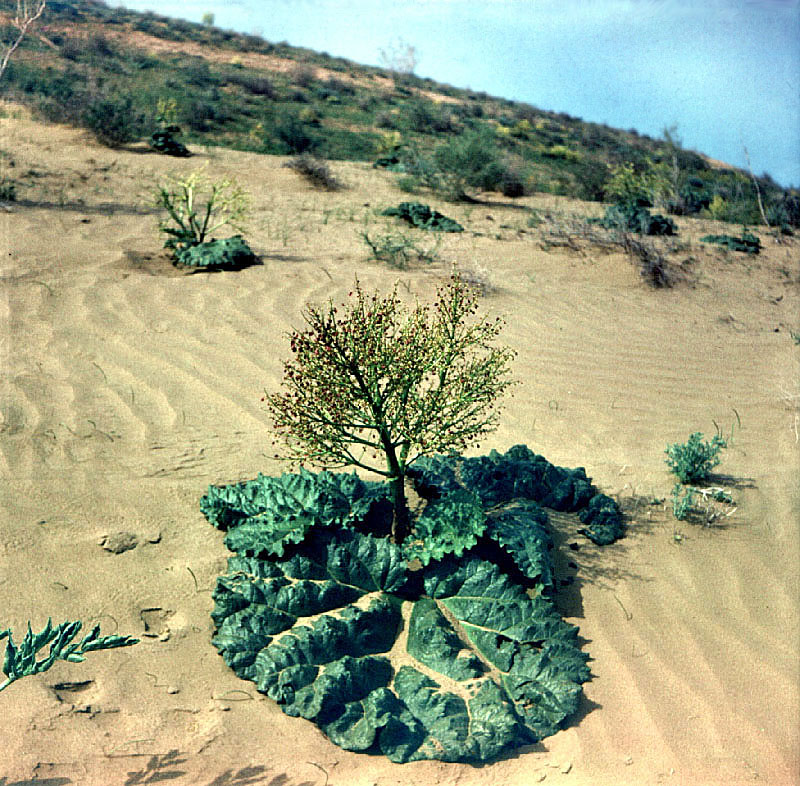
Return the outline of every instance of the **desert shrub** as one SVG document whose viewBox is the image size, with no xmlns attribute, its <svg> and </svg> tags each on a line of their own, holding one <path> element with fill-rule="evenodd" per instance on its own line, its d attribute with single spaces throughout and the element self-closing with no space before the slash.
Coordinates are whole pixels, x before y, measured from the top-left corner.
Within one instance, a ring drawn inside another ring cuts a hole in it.
<svg viewBox="0 0 800 786">
<path fill-rule="evenodd" d="M 204 89 L 219 87 L 222 83 L 222 79 L 217 75 L 212 72 L 207 62 L 202 59 L 197 59 L 183 69 L 182 78 L 184 82 L 192 86 Z"/>
<path fill-rule="evenodd" d="M 650 204 L 648 201 L 641 199 L 617 203 L 608 207 L 603 218 L 589 220 L 612 230 L 628 233 L 635 233 L 645 235 L 677 235 L 677 227 L 671 219 L 658 214 L 651 214 L 646 205 Z"/>
<path fill-rule="evenodd" d="M 507 197 L 514 198 L 525 196 L 526 191 L 525 184 L 525 180 L 521 172 L 517 168 L 506 166 L 503 170 L 498 186 L 502 194 Z"/>
<path fill-rule="evenodd" d="M 694 176 L 686 176 L 678 187 L 674 196 L 668 207 L 670 212 L 677 215 L 695 215 L 708 208 L 714 195 L 710 186 L 702 178 Z"/>
<path fill-rule="evenodd" d="M 398 129 L 399 125 L 398 120 L 398 116 L 390 111 L 382 111 L 375 115 L 375 125 L 379 128 L 394 130 Z"/>
<path fill-rule="evenodd" d="M 84 51 L 88 56 L 103 59 L 115 57 L 118 53 L 115 44 L 109 39 L 101 33 L 96 33 L 89 36 L 84 43 Z"/>
<path fill-rule="evenodd" d="M 181 119 L 181 123 L 195 131 L 202 132 L 207 132 L 216 124 L 223 123 L 230 119 L 230 115 L 223 110 L 215 96 L 211 95 L 207 97 L 201 96 L 192 96 L 182 105 L 179 112 Z"/>
<path fill-rule="evenodd" d="M 300 120 L 297 114 L 290 112 L 283 112 L 277 117 L 273 130 L 276 137 L 284 147 L 285 151 L 291 154 L 301 154 L 313 151 L 319 146 L 319 139 L 310 132 L 307 125 Z"/>
<path fill-rule="evenodd" d="M 144 114 L 136 109 L 130 96 L 110 95 L 106 96 L 101 95 L 90 98 L 82 113 L 81 120 L 83 125 L 90 130 L 102 144 L 113 147 L 137 141 L 144 135 L 147 126 L 147 122 Z"/>
<path fill-rule="evenodd" d="M 78 642 L 74 641 L 82 626 L 80 621 L 66 621 L 53 628 L 52 622 L 49 618 L 46 627 L 39 633 L 33 634 L 29 622 L 27 633 L 19 645 L 14 644 L 11 629 L 0 629 L 0 641 L 7 639 L 5 654 L 3 661 L 3 672 L 7 677 L 0 685 L 0 692 L 18 679 L 47 671 L 57 661 L 82 662 L 88 652 L 135 645 L 139 640 L 132 637 L 113 635 L 99 637 L 100 625 L 95 626 L 90 633 Z M 36 655 L 49 645 L 48 654 L 40 660 L 36 660 Z"/>
<path fill-rule="evenodd" d="M 174 175 L 158 185 L 155 195 L 155 205 L 167 211 L 168 219 L 159 221 L 159 230 L 168 236 L 164 246 L 173 250 L 176 257 L 186 249 L 206 242 L 214 232 L 226 226 L 240 231 L 249 208 L 249 198 L 246 193 L 234 180 L 228 179 L 213 181 L 205 175 L 205 167 L 200 167 L 183 178 Z"/>
<path fill-rule="evenodd" d="M 671 496 L 673 516 L 680 521 L 690 519 L 701 522 L 708 527 L 717 520 L 731 515 L 735 510 L 735 500 L 728 491 L 720 487 L 699 488 L 694 486 L 684 486 L 679 483 L 674 486 Z"/>
<path fill-rule="evenodd" d="M 339 96 L 352 96 L 356 94 L 356 87 L 350 82 L 332 75 L 325 81 L 324 85 L 330 92 L 332 94 Z"/>
<path fill-rule="evenodd" d="M 374 260 L 385 263 L 392 267 L 402 270 L 406 269 L 412 262 L 420 262 L 428 264 L 437 261 L 441 242 L 438 237 L 433 244 L 428 247 L 418 244 L 411 235 L 400 232 L 388 233 L 371 236 L 366 230 L 361 233 L 362 239 L 369 249 Z"/>
<path fill-rule="evenodd" d="M 673 514 L 676 519 L 681 520 L 685 520 L 693 509 L 695 498 L 695 489 L 691 486 L 685 487 L 678 483 L 673 488 L 671 496 Z"/>
<path fill-rule="evenodd" d="M 703 434 L 699 432 L 692 433 L 686 443 L 676 443 L 668 446 L 665 452 L 668 457 L 665 461 L 681 483 L 686 484 L 693 484 L 705 482 L 708 478 L 711 470 L 721 463 L 719 455 L 722 449 L 727 448 L 728 442 L 721 435 L 717 434 L 708 442 L 703 441 Z"/>
<path fill-rule="evenodd" d="M 494 190 L 500 186 L 506 171 L 491 132 L 479 132 L 471 131 L 454 138 L 437 148 L 431 158 L 427 157 L 410 147 L 406 153 L 405 165 L 407 173 L 417 179 L 421 185 L 432 189 L 446 198 L 456 201 L 469 198 L 470 193 L 476 190 Z"/>
<path fill-rule="evenodd" d="M 264 97 L 274 100 L 278 98 L 278 93 L 273 83 L 268 77 L 250 72 L 246 71 L 241 72 L 233 71 L 225 75 L 225 81 L 229 84 L 240 86 L 248 92 L 253 95 Z"/>
<path fill-rule="evenodd" d="M 0 176 L 0 201 L 16 201 L 16 185 L 15 181 L 5 176 Z"/>
<path fill-rule="evenodd" d="M 581 161 L 576 163 L 573 169 L 577 187 L 575 194 L 577 198 L 588 201 L 603 201 L 606 197 L 606 186 L 609 176 L 609 170 L 604 163 L 592 158 L 584 157 Z"/>
<path fill-rule="evenodd" d="M 717 235 L 708 235 L 701 238 L 701 242 L 717 244 L 734 251 L 751 254 L 758 254 L 761 249 L 760 238 L 744 230 L 743 231 L 741 237 L 737 238 L 727 234 Z"/>
<path fill-rule="evenodd" d="M 771 225 L 776 225 L 783 230 L 800 227 L 800 192 L 783 191 L 773 196 L 766 205 L 767 217 Z"/>
<path fill-rule="evenodd" d="M 454 129 L 448 110 L 429 101 L 415 100 L 410 101 L 405 111 L 405 116 L 410 129 L 419 133 L 428 134 L 441 133 L 453 131 Z"/>
<path fill-rule="evenodd" d="M 292 169 L 314 185 L 329 191 L 339 190 L 343 187 L 342 183 L 332 174 L 328 165 L 325 161 L 308 154 L 301 154 L 283 165 Z"/>
<path fill-rule="evenodd" d="M 80 60 L 84 53 L 84 41 L 78 38 L 67 36 L 62 36 L 59 41 L 54 42 L 58 44 L 61 56 L 71 61 L 76 61 Z"/>
<path fill-rule="evenodd" d="M 292 83 L 299 87 L 308 88 L 316 81 L 315 70 L 312 66 L 305 64 L 298 64 L 292 69 L 290 77 Z"/>
</svg>

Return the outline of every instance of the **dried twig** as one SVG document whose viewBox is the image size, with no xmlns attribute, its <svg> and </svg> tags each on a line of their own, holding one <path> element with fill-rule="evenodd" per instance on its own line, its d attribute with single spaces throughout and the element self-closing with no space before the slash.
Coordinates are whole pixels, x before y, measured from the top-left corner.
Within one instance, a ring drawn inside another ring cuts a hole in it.
<svg viewBox="0 0 800 786">
<path fill-rule="evenodd" d="M 12 20 L 12 25 L 18 29 L 19 33 L 17 37 L 9 46 L 0 60 L 0 79 L 7 68 L 11 56 L 21 43 L 31 27 L 42 15 L 46 6 L 46 0 L 38 0 L 35 5 L 31 8 L 26 0 L 17 0 L 17 8 L 16 15 Z"/>
</svg>

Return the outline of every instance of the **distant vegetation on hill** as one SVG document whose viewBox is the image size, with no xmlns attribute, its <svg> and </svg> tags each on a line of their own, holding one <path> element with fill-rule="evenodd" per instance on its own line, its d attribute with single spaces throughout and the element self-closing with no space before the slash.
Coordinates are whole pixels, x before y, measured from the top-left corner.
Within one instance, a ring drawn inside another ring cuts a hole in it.
<svg viewBox="0 0 800 786">
<path fill-rule="evenodd" d="M 107 6 L 94 0 L 50 1 L 39 25 L 16 52 L 0 85 L 1 95 L 26 103 L 44 118 L 88 128 L 105 144 L 122 145 L 146 139 L 167 124 L 182 127 L 184 144 L 218 145 L 265 154 L 313 154 L 322 158 L 376 161 L 405 174 L 399 183 L 409 191 L 429 187 L 450 198 L 468 199 L 478 191 L 495 190 L 511 197 L 540 191 L 594 201 L 610 201 L 621 173 L 637 178 L 652 203 L 673 214 L 706 216 L 746 224 L 769 224 L 786 228 L 800 226 L 800 192 L 783 189 L 766 174 L 755 180 L 748 172 L 713 165 L 703 155 L 684 149 L 668 130 L 661 140 L 609 127 L 403 73 L 361 65 L 337 57 L 200 24 Z M 11 41 L 14 0 L 0 0 L 0 41 Z"/>
</svg>

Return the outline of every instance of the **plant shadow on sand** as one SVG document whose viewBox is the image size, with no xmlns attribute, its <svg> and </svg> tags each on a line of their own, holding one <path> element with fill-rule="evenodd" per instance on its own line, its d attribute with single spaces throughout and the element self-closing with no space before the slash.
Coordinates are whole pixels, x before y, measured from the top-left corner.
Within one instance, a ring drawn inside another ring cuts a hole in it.
<svg viewBox="0 0 800 786">
<path fill-rule="evenodd" d="M 126 779 L 114 782 L 124 783 L 124 786 L 135 786 L 167 781 L 191 784 L 195 786 L 319 786 L 316 780 L 295 780 L 285 773 L 275 774 L 265 766 L 258 765 L 226 770 L 210 780 L 198 780 L 197 770 L 189 771 L 180 767 L 189 760 L 177 750 L 172 750 L 166 753 L 150 755 L 146 765 L 143 769 L 125 771 Z M 10 781 L 0 775 L 0 786 L 66 786 L 79 782 L 65 776 L 26 779 Z"/>
</svg>

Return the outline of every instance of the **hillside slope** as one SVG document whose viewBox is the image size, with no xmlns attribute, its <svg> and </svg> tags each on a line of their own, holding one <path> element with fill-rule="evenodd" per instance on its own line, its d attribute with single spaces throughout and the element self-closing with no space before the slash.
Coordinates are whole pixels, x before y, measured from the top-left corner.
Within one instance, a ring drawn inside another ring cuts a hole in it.
<svg viewBox="0 0 800 786">
<path fill-rule="evenodd" d="M 681 215 L 694 215 L 713 207 L 714 218 L 748 224 L 763 223 L 752 178 L 747 173 L 713 163 L 700 154 L 683 149 L 668 136 L 661 140 L 584 121 L 573 117 L 404 74 L 398 74 L 280 43 L 147 13 L 114 9 L 94 0 L 50 3 L 37 35 L 30 36 L 16 54 L 1 86 L 6 95 L 26 103 L 46 118 L 89 128 L 108 144 L 117 145 L 149 137 L 164 122 L 178 123 L 188 144 L 210 144 L 269 154 L 311 152 L 328 159 L 371 161 L 399 147 L 402 168 L 423 177 L 432 165 L 425 157 L 473 133 L 496 160 L 493 171 L 479 178 L 479 185 L 511 195 L 540 192 L 592 200 L 607 200 L 613 171 L 625 163 L 642 176 L 659 178 L 664 208 Z M 758 180 L 770 224 L 796 226 L 800 223 L 800 198 L 763 176 Z M 0 10 L 9 18 L 14 0 L 0 0 Z"/>
</svg>

